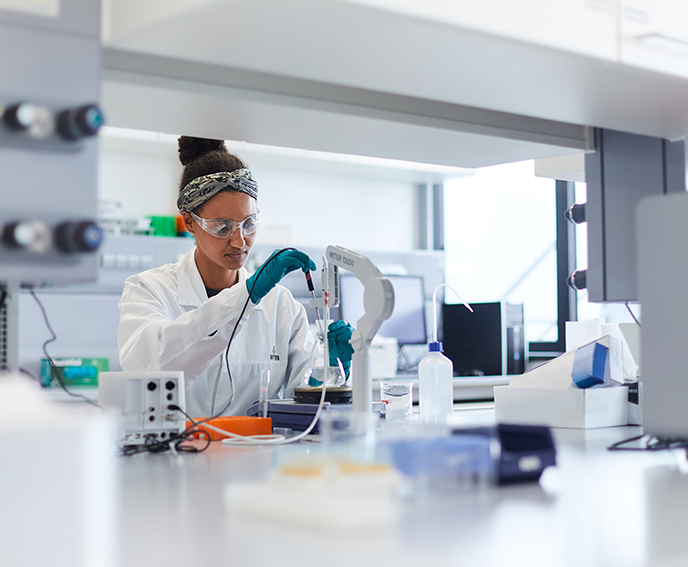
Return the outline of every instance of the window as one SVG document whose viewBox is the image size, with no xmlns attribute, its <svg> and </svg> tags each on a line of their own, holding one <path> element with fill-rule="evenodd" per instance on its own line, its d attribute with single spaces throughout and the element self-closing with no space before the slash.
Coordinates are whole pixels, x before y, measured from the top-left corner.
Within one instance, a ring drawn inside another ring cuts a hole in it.
<svg viewBox="0 0 688 567">
<path fill-rule="evenodd" d="M 533 160 L 508 164 L 479 168 L 473 176 L 445 181 L 445 279 L 469 302 L 485 302 L 500 301 L 524 304 L 526 339 L 531 343 L 556 343 L 564 337 L 560 331 L 559 322 L 557 244 L 557 181 L 535 177 Z M 449 291 L 446 296 L 447 303 L 457 302 L 456 298 Z M 560 350 L 560 344 L 555 348 L 537 350 Z"/>
</svg>

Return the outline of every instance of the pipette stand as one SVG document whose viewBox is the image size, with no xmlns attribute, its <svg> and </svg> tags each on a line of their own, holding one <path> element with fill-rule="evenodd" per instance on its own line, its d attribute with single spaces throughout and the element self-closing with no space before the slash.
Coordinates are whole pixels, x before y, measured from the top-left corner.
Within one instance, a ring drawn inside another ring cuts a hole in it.
<svg viewBox="0 0 688 567">
<path fill-rule="evenodd" d="M 382 322 L 389 318 L 394 308 L 394 291 L 391 282 L 385 278 L 368 258 L 338 246 L 329 246 L 326 251 L 327 277 L 323 277 L 323 297 L 329 298 L 327 307 L 335 307 L 339 304 L 338 290 L 339 286 L 335 266 L 352 272 L 364 285 L 364 314 L 358 321 L 350 341 L 354 351 L 352 359 L 351 378 L 353 393 L 352 404 L 354 413 L 372 413 L 372 382 L 369 349 L 370 345 Z"/>
</svg>

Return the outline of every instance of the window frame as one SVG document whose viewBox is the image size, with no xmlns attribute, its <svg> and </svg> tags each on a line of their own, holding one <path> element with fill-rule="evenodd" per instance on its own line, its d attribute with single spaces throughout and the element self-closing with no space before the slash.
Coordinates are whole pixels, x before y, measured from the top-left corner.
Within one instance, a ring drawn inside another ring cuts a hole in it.
<svg viewBox="0 0 688 567">
<path fill-rule="evenodd" d="M 550 342 L 529 342 L 528 362 L 538 362 L 548 360 L 556 357 L 566 352 L 565 337 L 565 331 L 566 321 L 577 321 L 577 292 L 567 284 L 567 278 L 576 268 L 576 249 L 575 226 L 566 219 L 566 212 L 571 205 L 575 203 L 575 183 L 570 181 L 555 180 L 556 248 L 557 282 L 557 340 Z"/>
</svg>

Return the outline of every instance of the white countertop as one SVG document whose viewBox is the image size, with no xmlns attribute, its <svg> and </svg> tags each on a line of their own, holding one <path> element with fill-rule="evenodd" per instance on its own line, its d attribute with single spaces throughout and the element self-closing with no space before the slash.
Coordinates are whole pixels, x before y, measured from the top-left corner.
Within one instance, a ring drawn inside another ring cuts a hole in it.
<svg viewBox="0 0 688 567">
<path fill-rule="evenodd" d="M 176 457 L 168 453 L 121 458 L 121 564 L 129 567 L 159 565 L 202 565 L 206 564 L 300 566 L 325 564 L 329 566 L 432 565 L 605 566 L 688 565 L 688 540 L 683 536 L 688 520 L 688 478 L 676 463 L 685 462 L 685 453 L 651 452 L 610 452 L 605 449 L 612 442 L 640 434 L 639 426 L 591 430 L 555 430 L 558 467 L 547 469 L 540 483 L 486 488 L 439 499 L 404 503 L 398 524 L 384 529 L 341 533 L 309 531 L 280 523 L 256 520 L 229 513 L 222 496 L 227 483 L 261 478 L 284 448 L 234 448 L 215 443 L 204 453 Z M 454 422 L 469 425 L 494 423 L 494 413 L 491 404 L 469 404 L 454 413 Z M 310 443 L 287 449 L 308 453 Z"/>
</svg>

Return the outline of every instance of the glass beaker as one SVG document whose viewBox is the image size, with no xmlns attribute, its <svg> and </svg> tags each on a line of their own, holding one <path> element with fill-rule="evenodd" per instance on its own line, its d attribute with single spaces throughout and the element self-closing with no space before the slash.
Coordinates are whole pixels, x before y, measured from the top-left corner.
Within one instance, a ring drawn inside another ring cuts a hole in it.
<svg viewBox="0 0 688 567">
<path fill-rule="evenodd" d="M 412 398 L 413 384 L 408 382 L 397 382 L 391 381 L 389 382 L 380 382 L 380 397 L 381 401 L 385 402 L 386 412 L 386 419 L 388 422 L 393 421 L 410 421 L 412 418 Z"/>
</svg>

